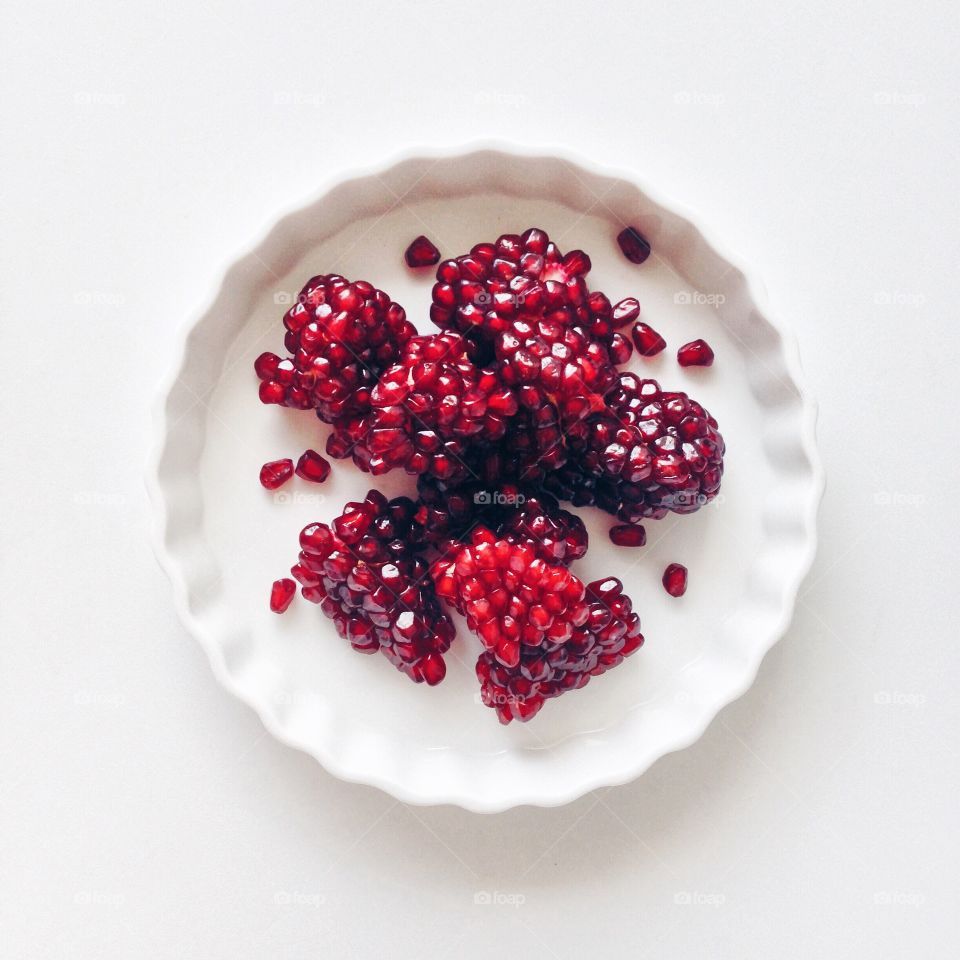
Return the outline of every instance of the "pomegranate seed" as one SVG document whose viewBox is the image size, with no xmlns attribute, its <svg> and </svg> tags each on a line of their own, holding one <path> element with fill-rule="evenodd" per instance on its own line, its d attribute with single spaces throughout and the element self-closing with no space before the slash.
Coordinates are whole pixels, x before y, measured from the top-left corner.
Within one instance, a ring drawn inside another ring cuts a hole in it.
<svg viewBox="0 0 960 960">
<path fill-rule="evenodd" d="M 665 349 L 666 343 L 662 336 L 651 327 L 642 322 L 637 322 L 633 328 L 632 333 L 633 342 L 639 354 L 645 357 L 655 356 Z"/>
<path fill-rule="evenodd" d="M 686 567 L 680 564 L 672 563 L 666 567 L 662 578 L 662 582 L 665 589 L 672 597 L 680 597 L 686 592 L 688 571 Z"/>
<path fill-rule="evenodd" d="M 296 591 L 296 583 L 291 578 L 283 578 L 274 581 L 271 589 L 270 600 L 270 609 L 274 612 L 280 614 L 286 611 L 292 601 Z"/>
<path fill-rule="evenodd" d="M 329 477 L 331 470 L 331 464 L 312 449 L 307 449 L 298 460 L 295 471 L 297 476 L 312 482 L 322 483 Z"/>
<path fill-rule="evenodd" d="M 640 547 L 646 545 L 646 535 L 645 528 L 641 525 L 624 524 L 612 527 L 609 532 L 610 540 L 615 544 L 621 546 Z"/>
<path fill-rule="evenodd" d="M 259 476 L 261 485 L 267 490 L 275 490 L 284 484 L 293 474 L 294 468 L 292 459 L 287 458 L 265 463 L 261 468 Z"/>
<path fill-rule="evenodd" d="M 640 306 L 639 302 L 636 298 L 628 297 L 618 302 L 612 309 L 612 322 L 614 327 L 618 329 L 623 327 L 636 320 L 640 313 Z"/>
<path fill-rule="evenodd" d="M 286 390 L 284 386 L 278 382 L 274 381 L 269 381 L 260 383 L 259 394 L 262 403 L 267 404 L 282 404 L 286 396 Z"/>
<path fill-rule="evenodd" d="M 677 358 L 680 365 L 685 367 L 694 366 L 712 366 L 714 359 L 714 353 L 708 344 L 703 339 L 698 339 L 682 346 L 678 349 Z"/>
<path fill-rule="evenodd" d="M 275 379 L 281 358 L 275 354 L 270 352 L 264 352 L 254 361 L 254 369 L 259 379 L 263 381 L 267 381 Z"/>
<path fill-rule="evenodd" d="M 652 249 L 647 241 L 635 227 L 629 226 L 622 230 L 617 237 L 617 241 L 625 257 L 635 264 L 642 264 L 649 256 Z"/>
<path fill-rule="evenodd" d="M 440 261 L 440 252 L 433 243 L 425 236 L 421 235 L 414 239 L 405 252 L 405 261 L 410 268 L 417 268 L 435 265 Z"/>
</svg>

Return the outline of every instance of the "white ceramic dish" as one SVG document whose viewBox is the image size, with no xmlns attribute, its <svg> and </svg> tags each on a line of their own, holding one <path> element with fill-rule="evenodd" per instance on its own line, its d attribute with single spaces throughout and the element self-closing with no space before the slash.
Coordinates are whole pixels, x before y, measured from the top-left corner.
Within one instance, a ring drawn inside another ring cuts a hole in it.
<svg viewBox="0 0 960 960">
<path fill-rule="evenodd" d="M 802 389 L 795 341 L 758 303 L 756 288 L 687 215 L 653 196 L 630 175 L 613 173 L 555 151 L 545 154 L 486 144 L 453 151 L 419 151 L 379 168 L 336 180 L 311 204 L 287 216 L 230 269 L 209 310 L 188 326 L 157 411 L 157 448 L 147 479 L 157 517 L 157 556 L 172 580 L 178 612 L 205 649 L 222 684 L 254 707 L 274 736 L 311 754 L 336 776 L 378 786 L 403 800 L 417 804 L 452 803 L 490 813 L 521 804 L 558 805 L 597 787 L 634 779 L 661 756 L 694 742 L 721 708 L 749 688 L 763 656 L 790 622 L 797 589 L 815 554 L 815 519 L 824 480 L 814 446 L 815 406 Z M 691 516 L 648 523 L 648 546 L 640 551 L 613 547 L 605 534 L 611 519 L 593 510 L 581 511 L 591 532 L 591 552 L 573 568 L 586 580 L 612 573 L 622 578 L 641 615 L 647 644 L 633 657 L 583 690 L 547 704 L 534 722 L 503 727 L 479 701 L 472 668 L 480 643 L 461 627 L 445 681 L 435 689 L 413 684 L 381 658 L 355 655 L 314 606 L 300 600 L 281 618 L 267 610 L 268 586 L 296 560 L 298 530 L 312 519 L 329 519 L 375 484 L 390 495 L 413 488 L 403 474 L 373 481 L 348 462 L 335 462 L 333 477 L 322 487 L 295 480 L 273 495 L 261 490 L 256 477 L 261 462 L 324 446 L 326 429 L 309 414 L 259 404 L 251 361 L 265 349 L 280 349 L 284 304 L 311 274 L 333 272 L 370 280 L 404 305 L 424 332 L 433 271 L 407 271 L 401 256 L 411 237 L 426 232 L 447 256 L 531 225 L 542 226 L 563 249 L 584 248 L 594 260 L 589 282 L 613 298 L 638 295 L 645 319 L 668 338 L 669 349 L 654 360 L 630 363 L 672 388 L 688 390 L 716 415 L 728 444 L 727 467 L 719 502 Z M 614 235 L 624 223 L 636 224 L 652 243 L 654 255 L 639 268 L 621 257 Z M 710 340 L 718 357 L 713 369 L 682 370 L 675 361 L 676 346 L 700 335 Z M 670 560 L 691 568 L 689 593 L 678 602 L 664 593 L 659 576 Z"/>
</svg>

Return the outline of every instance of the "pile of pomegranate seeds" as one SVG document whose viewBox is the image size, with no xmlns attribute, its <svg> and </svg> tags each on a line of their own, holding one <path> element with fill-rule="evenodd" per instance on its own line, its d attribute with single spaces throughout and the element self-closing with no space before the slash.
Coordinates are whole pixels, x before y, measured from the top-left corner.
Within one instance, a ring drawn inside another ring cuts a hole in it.
<svg viewBox="0 0 960 960">
<path fill-rule="evenodd" d="M 539 557 L 533 544 L 498 538 L 490 531 L 480 527 L 453 559 L 439 561 L 432 572 L 438 594 L 466 618 L 468 628 L 478 635 L 485 649 L 476 666 L 483 702 L 495 709 L 501 722 L 532 719 L 546 700 L 586 685 L 590 678 L 611 669 L 643 644 L 639 620 L 619 581 L 613 578 L 585 585 L 564 566 L 551 564 Z"/>
<path fill-rule="evenodd" d="M 665 350 L 665 338 L 639 319 L 640 304 L 634 296 L 615 302 L 587 285 L 592 261 L 581 249 L 564 253 L 539 228 L 531 228 L 438 263 L 430 316 L 440 332 L 419 336 L 402 308 L 372 284 L 332 274 L 311 279 L 284 318 L 286 357 L 264 352 L 254 363 L 263 402 L 310 410 L 332 427 L 325 452 L 376 476 L 398 468 L 417 478 L 416 498 L 387 499 L 374 489 L 330 523 L 310 523 L 300 534 L 301 555 L 290 571 L 305 599 L 317 604 L 357 652 L 380 653 L 412 680 L 433 685 L 442 681 L 455 629 L 444 604 L 463 615 L 483 647 L 475 666 L 483 700 L 503 723 L 532 718 L 546 702 L 613 668 L 643 644 L 639 619 L 619 580 L 609 577 L 586 584 L 568 568 L 588 552 L 587 528 L 559 502 L 597 506 L 621 520 L 608 534 L 616 546 L 644 547 L 647 533 L 638 521 L 694 512 L 718 495 L 725 447 L 714 417 L 684 393 L 663 390 L 656 381 L 618 370 L 634 353 L 648 358 Z M 625 257 L 637 264 L 649 257 L 650 246 L 635 228 L 627 227 L 616 237 Z M 331 464 L 309 449 L 296 463 L 296 476 L 315 482 L 327 480 Z M 417 237 L 403 255 L 411 268 L 437 264 L 440 253 L 426 237 Z M 294 473 L 292 460 L 264 464 L 260 482 L 274 490 Z M 702 340 L 679 349 L 680 364 L 710 365 L 714 354 Z M 277 580 L 269 604 L 276 613 L 287 609 L 296 588 L 292 579 Z M 676 597 L 686 590 L 686 568 L 672 563 L 663 576 L 664 587 Z"/>
</svg>

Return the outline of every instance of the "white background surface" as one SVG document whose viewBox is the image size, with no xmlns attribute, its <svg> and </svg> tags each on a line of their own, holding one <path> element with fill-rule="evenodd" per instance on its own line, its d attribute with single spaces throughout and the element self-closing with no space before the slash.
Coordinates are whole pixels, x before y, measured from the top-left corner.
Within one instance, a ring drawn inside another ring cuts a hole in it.
<svg viewBox="0 0 960 960">
<path fill-rule="evenodd" d="M 99 958 L 491 957 L 926 957 L 958 950 L 957 729 L 957 388 L 956 9 L 946 5 L 740 4 L 735 11 L 697 5 L 575 4 L 557 1 L 490 7 L 449 4 L 34 4 L 6 10 L 3 52 L 2 404 L 0 686 L 0 957 Z M 409 808 L 370 788 L 345 785 L 266 735 L 252 713 L 217 687 L 202 652 L 178 624 L 148 542 L 149 518 L 141 478 L 150 438 L 149 406 L 179 325 L 204 304 L 227 262 L 337 169 L 368 164 L 412 143 L 452 143 L 489 135 L 570 147 L 641 176 L 689 206 L 766 281 L 774 307 L 798 331 L 809 385 L 821 403 L 820 441 L 828 473 L 820 552 L 788 636 L 768 655 L 753 690 L 722 713 L 697 746 L 662 760 L 639 781 L 554 810 L 521 809 L 485 819 L 451 808 Z"/>
</svg>

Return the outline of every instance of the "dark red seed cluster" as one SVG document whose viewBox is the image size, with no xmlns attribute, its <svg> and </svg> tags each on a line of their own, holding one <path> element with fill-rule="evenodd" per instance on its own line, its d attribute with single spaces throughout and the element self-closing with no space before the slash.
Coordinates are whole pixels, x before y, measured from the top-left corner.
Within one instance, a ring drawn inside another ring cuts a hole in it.
<svg viewBox="0 0 960 960">
<path fill-rule="evenodd" d="M 319 418 L 331 424 L 339 417 L 367 410 L 370 391 L 382 371 L 399 357 L 403 347 L 416 333 L 403 308 L 365 281 L 351 282 L 340 276 L 332 275 L 313 277 L 302 289 L 295 304 L 284 315 L 286 359 L 269 352 L 260 355 L 253 366 L 261 382 L 260 395 L 261 401 L 302 409 L 315 409 Z"/>
<path fill-rule="evenodd" d="M 683 393 L 663 391 L 655 380 L 643 380 L 630 372 L 620 374 L 617 387 L 607 395 L 608 410 L 589 419 L 574 458 L 547 479 L 547 486 L 555 495 L 579 505 L 596 505 L 630 524 L 646 518 L 658 519 L 670 512 L 683 514 L 695 512 L 715 497 L 721 484 L 725 446 L 714 418 L 699 404 Z"/>
<path fill-rule="evenodd" d="M 417 555 L 410 536 L 415 506 L 409 498 L 388 499 L 373 489 L 362 502 L 349 503 L 333 524 L 311 523 L 300 534 L 301 556 L 290 572 L 301 584 L 304 598 L 318 604 L 356 651 L 367 653 L 382 652 L 392 664 L 416 681 L 434 685 L 443 679 L 446 669 L 443 657 L 454 636 L 454 626 L 437 601 L 427 563 Z"/>
<path fill-rule="evenodd" d="M 497 444 L 505 436 L 507 419 L 518 411 L 515 393 L 501 383 L 493 371 L 479 369 L 469 358 L 468 341 L 453 332 L 410 339 L 399 361 L 386 369 L 370 392 L 368 412 L 340 420 L 328 441 L 327 452 L 335 458 L 351 457 L 360 468 L 377 476 L 399 466 L 411 474 L 427 473 L 442 480 L 469 474 L 466 460 L 474 444 L 484 447 Z"/>
<path fill-rule="evenodd" d="M 588 551 L 587 528 L 559 502 L 599 506 L 623 521 L 610 529 L 610 539 L 620 546 L 643 547 L 647 536 L 639 520 L 692 512 L 717 495 L 725 447 L 714 418 L 691 398 L 617 369 L 637 354 L 651 358 L 667 346 L 657 330 L 639 321 L 640 303 L 632 296 L 615 302 L 587 284 L 592 261 L 581 249 L 563 253 L 540 228 L 473 246 L 469 252 L 438 263 L 430 316 L 441 332 L 419 337 L 400 306 L 371 284 L 331 275 L 312 278 L 285 316 L 287 358 L 266 352 L 255 360 L 262 401 L 311 410 L 332 426 L 325 452 L 376 476 L 397 468 L 417 477 L 417 497 L 388 500 L 374 489 L 331 522 L 309 524 L 300 535 L 301 553 L 290 573 L 358 652 L 381 652 L 412 680 L 434 684 L 442 681 L 454 628 L 442 602 L 459 611 L 484 645 L 476 666 L 482 697 L 504 723 L 532 718 L 547 700 L 583 685 L 641 647 L 640 622 L 619 580 L 610 577 L 585 584 L 568 568 Z M 315 450 L 306 450 L 296 465 L 297 476 L 315 482 L 327 480 L 331 465 Z M 437 264 L 440 253 L 426 237 L 417 237 L 403 255 L 411 268 Z M 641 264 L 651 248 L 635 228 L 626 227 L 617 238 L 627 259 Z M 295 472 L 290 460 L 264 464 L 260 482 L 272 490 Z M 270 608 L 282 613 L 293 596 L 290 579 L 275 583 Z M 708 363 L 706 344 L 681 347 L 680 363 Z"/>
<path fill-rule="evenodd" d="M 612 577 L 586 585 L 564 566 L 543 560 L 532 543 L 501 538 L 481 527 L 454 559 L 441 561 L 433 567 L 438 594 L 466 617 L 468 627 L 479 636 L 485 649 L 476 666 L 483 702 L 494 709 L 502 723 L 531 719 L 547 700 L 583 686 L 592 678 L 614 667 L 643 644 L 639 620 L 619 581 Z"/>
</svg>

